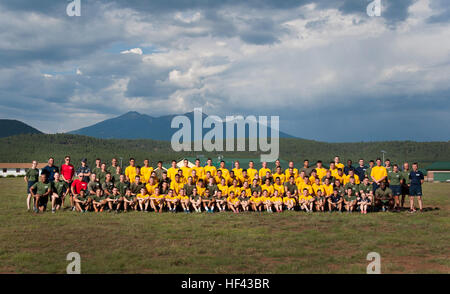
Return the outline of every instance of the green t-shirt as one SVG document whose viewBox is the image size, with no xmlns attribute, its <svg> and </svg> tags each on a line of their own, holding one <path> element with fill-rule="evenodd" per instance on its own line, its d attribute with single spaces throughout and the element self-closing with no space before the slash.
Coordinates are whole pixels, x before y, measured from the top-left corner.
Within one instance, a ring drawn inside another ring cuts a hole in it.
<svg viewBox="0 0 450 294">
<path fill-rule="evenodd" d="M 401 173 L 401 177 L 406 185 L 410 184 L 411 181 L 409 177 L 410 173 L 410 170 L 405 170 L 407 171 L 402 171 Z"/>
<path fill-rule="evenodd" d="M 105 181 L 106 176 L 107 172 L 108 171 L 102 172 L 104 171 L 99 171 L 99 174 L 98 172 L 97 177 L 100 183 L 103 184 Z"/>
<path fill-rule="evenodd" d="M 101 189 L 101 187 L 100 183 L 96 181 L 94 182 L 91 181 L 89 182 L 87 187 L 89 192 L 93 191 L 94 193 L 97 189 Z"/>
<path fill-rule="evenodd" d="M 154 173 L 155 172 L 159 182 L 160 181 L 161 181 L 163 177 L 163 174 L 164 170 L 159 168 L 155 168 L 157 169 L 154 169 Z"/>
<path fill-rule="evenodd" d="M 285 185 L 286 191 L 290 191 L 291 195 L 294 195 L 295 191 L 298 191 L 297 185 L 295 183 L 293 184 L 289 183 L 291 182 L 287 182 L 283 185 Z"/>
<path fill-rule="evenodd" d="M 209 185 L 209 183 L 206 187 L 207 191 L 208 189 L 210 193 L 208 194 L 211 196 L 215 195 L 214 194 L 218 189 L 217 185 L 213 184 L 214 185 Z"/>
<path fill-rule="evenodd" d="M 112 173 L 111 174 L 111 179 L 113 183 L 121 182 L 120 181 L 120 175 L 122 174 Z"/>
<path fill-rule="evenodd" d="M 112 165 L 106 168 L 107 172 L 111 173 L 111 175 L 115 175 L 117 171 L 117 166 L 112 166 Z"/>
<path fill-rule="evenodd" d="M 58 196 L 62 196 L 67 191 L 68 187 L 67 183 L 65 181 L 61 181 L 57 182 L 56 181 L 52 183 L 52 188 L 53 192 L 57 194 Z"/>
<path fill-rule="evenodd" d="M 35 168 L 36 169 L 29 168 L 26 173 L 26 178 L 27 176 L 28 181 L 37 182 L 39 179 L 39 169 Z"/>
<path fill-rule="evenodd" d="M 371 174 L 372 168 L 370 167 L 368 167 L 365 172 L 365 176 L 368 177 L 370 182 L 374 181 L 373 180 L 371 176 Z"/>
<path fill-rule="evenodd" d="M 99 173 L 101 170 L 101 168 L 97 167 L 95 167 L 92 171 L 92 173 L 96 174 L 98 180 Z"/>
<path fill-rule="evenodd" d="M 114 187 L 113 181 L 112 183 L 111 181 L 107 182 L 105 181 L 102 185 L 102 189 L 105 190 L 109 191 L 108 192 L 112 193 L 112 191 Z"/>
<path fill-rule="evenodd" d="M 122 182 L 118 181 L 120 182 L 116 182 L 115 187 L 117 187 L 119 191 L 119 192 L 121 195 L 125 195 L 126 191 L 130 186 L 128 182 Z"/>
<path fill-rule="evenodd" d="M 393 194 L 391 189 L 390 188 L 386 188 L 384 191 L 380 188 L 378 188 L 375 192 L 375 196 L 383 200 L 388 200 L 391 196 Z"/>
<path fill-rule="evenodd" d="M 32 187 L 32 189 L 36 191 L 36 193 L 42 195 L 48 192 L 49 188 L 51 188 L 51 184 L 50 183 L 36 182 Z"/>
<path fill-rule="evenodd" d="M 357 195 L 355 194 L 359 192 L 359 185 L 357 184 L 348 183 L 344 186 L 344 190 L 347 191 L 348 188 L 351 188 L 352 190 L 352 195 Z"/>
<path fill-rule="evenodd" d="M 400 180 L 402 179 L 402 175 L 401 172 L 393 172 L 393 171 L 388 173 L 388 177 L 387 177 L 389 181 L 390 185 L 400 185 Z"/>
<path fill-rule="evenodd" d="M 262 189 L 260 185 L 255 186 L 251 185 L 253 186 L 250 186 L 251 192 L 253 196 L 253 192 L 256 191 L 258 193 L 262 193 Z"/>
<path fill-rule="evenodd" d="M 359 185 L 359 191 L 363 191 L 365 194 L 369 194 L 372 190 L 373 192 L 373 186 L 370 184 L 366 185 L 362 183 L 360 184 Z"/>
<path fill-rule="evenodd" d="M 130 184 L 130 189 L 133 195 L 134 194 L 139 194 L 141 189 L 141 188 L 145 188 L 145 186 L 141 183 L 137 184 L 134 182 Z"/>
<path fill-rule="evenodd" d="M 185 191 L 187 196 L 191 196 L 193 192 L 193 189 L 197 186 L 193 185 L 185 184 L 184 187 Z"/>
</svg>

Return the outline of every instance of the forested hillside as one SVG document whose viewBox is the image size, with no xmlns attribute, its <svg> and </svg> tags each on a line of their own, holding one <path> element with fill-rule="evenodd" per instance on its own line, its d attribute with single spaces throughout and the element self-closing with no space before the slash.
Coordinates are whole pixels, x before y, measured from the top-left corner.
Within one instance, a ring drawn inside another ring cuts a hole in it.
<svg viewBox="0 0 450 294">
<path fill-rule="evenodd" d="M 158 159 L 167 162 L 173 159 L 179 159 L 185 156 L 210 156 L 216 158 L 219 154 L 226 157 L 259 158 L 259 152 L 219 152 L 213 153 L 173 152 L 168 141 L 140 140 L 102 139 L 76 135 L 62 134 L 49 135 L 42 134 L 27 134 L 14 136 L 0 139 L 0 162 L 28 162 L 35 159 L 41 162 L 46 161 L 50 155 L 55 158 L 57 164 L 62 163 L 63 157 L 70 154 L 77 166 L 82 157 L 87 157 L 91 164 L 97 156 L 108 161 L 113 157 L 123 158 L 125 164 L 130 156 L 136 157 L 138 162 L 142 162 L 144 158 L 149 158 L 153 165 Z M 312 163 L 319 159 L 327 163 L 336 155 L 340 155 L 342 160 L 352 159 L 356 163 L 359 158 L 363 158 L 367 161 L 381 156 L 381 150 L 387 151 L 386 157 L 394 162 L 417 161 L 424 167 L 434 161 L 450 161 L 450 142 L 390 142 L 358 143 L 328 143 L 299 139 L 280 139 L 280 158 L 287 160 L 294 160 L 297 166 L 307 157 Z"/>
</svg>

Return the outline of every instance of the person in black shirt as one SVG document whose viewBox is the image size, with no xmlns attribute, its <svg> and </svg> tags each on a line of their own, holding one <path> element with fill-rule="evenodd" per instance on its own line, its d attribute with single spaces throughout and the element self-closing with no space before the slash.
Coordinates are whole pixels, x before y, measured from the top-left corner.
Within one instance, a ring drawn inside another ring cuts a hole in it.
<svg viewBox="0 0 450 294">
<path fill-rule="evenodd" d="M 418 170 L 418 164 L 417 162 L 412 164 L 412 170 L 409 175 L 410 183 L 410 212 L 412 213 L 416 211 L 415 207 L 414 206 L 414 198 L 417 197 L 420 211 L 421 212 L 423 211 L 422 192 L 422 185 L 424 181 L 424 176 L 422 172 Z"/>
<path fill-rule="evenodd" d="M 54 158 L 50 157 L 48 161 L 48 165 L 42 169 L 41 174 L 45 174 L 49 182 L 53 182 L 55 173 L 59 173 L 59 169 L 58 167 L 54 165 Z"/>
<path fill-rule="evenodd" d="M 87 159 L 85 158 L 83 158 L 81 162 L 81 166 L 77 169 L 76 173 L 79 175 L 81 174 L 83 176 L 82 181 L 88 183 L 90 178 L 91 172 L 90 168 L 87 165 Z"/>
</svg>

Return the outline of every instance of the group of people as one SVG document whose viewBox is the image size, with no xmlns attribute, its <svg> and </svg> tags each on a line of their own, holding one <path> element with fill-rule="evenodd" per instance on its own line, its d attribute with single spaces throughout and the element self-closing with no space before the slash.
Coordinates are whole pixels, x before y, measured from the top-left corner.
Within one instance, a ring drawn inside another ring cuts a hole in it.
<svg viewBox="0 0 450 294">
<path fill-rule="evenodd" d="M 169 169 L 165 169 L 161 160 L 154 169 L 147 158 L 140 167 L 134 158 L 130 158 L 129 165 L 123 171 L 114 157 L 109 165 L 97 158 L 93 169 L 87 165 L 87 160 L 83 159 L 77 170 L 72 163 L 70 156 L 66 156 L 63 164 L 59 167 L 55 166 L 53 157 L 48 160 L 48 165 L 41 170 L 37 169 L 37 161 L 33 162 L 25 177 L 27 184 L 27 208 L 36 212 L 44 212 L 50 199 L 52 213 L 64 207 L 66 196 L 70 199 L 71 210 L 81 212 L 93 211 L 126 212 L 131 210 L 146 212 L 153 211 L 159 213 L 166 211 L 174 213 L 181 211 L 187 213 L 204 211 L 209 213 L 231 211 L 235 213 L 251 211 L 281 212 L 287 210 L 299 210 L 307 212 L 352 212 L 356 211 L 362 214 L 373 211 L 398 211 L 404 207 L 405 196 L 410 196 L 409 212 L 416 212 L 414 199 L 417 198 L 420 211 L 423 209 L 422 196 L 423 173 L 418 169 L 418 163 L 412 163 L 412 170 L 406 161 L 401 168 L 388 159 L 383 163 L 380 158 L 366 166 L 364 160 L 360 159 L 356 168 L 350 159 L 345 166 L 337 155 L 326 169 L 320 160 L 312 167 L 306 159 L 301 169 L 294 168 L 294 162 L 290 161 L 287 168 L 283 169 L 278 159 L 275 163 L 275 169 L 269 169 L 266 162 L 262 162 L 262 166 L 258 171 L 251 160 L 246 168 L 241 167 L 239 161 L 234 161 L 234 168 L 227 170 L 225 161 L 221 161 L 219 167 L 214 166 L 210 158 L 204 167 L 198 158 L 193 167 L 186 158 L 181 167 L 177 167 L 177 161 L 173 160 Z"/>
</svg>

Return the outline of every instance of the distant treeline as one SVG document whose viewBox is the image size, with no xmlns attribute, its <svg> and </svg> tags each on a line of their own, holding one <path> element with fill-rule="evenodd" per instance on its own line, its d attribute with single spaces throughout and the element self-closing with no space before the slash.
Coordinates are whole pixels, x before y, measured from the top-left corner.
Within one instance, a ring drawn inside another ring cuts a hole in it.
<svg viewBox="0 0 450 294">
<path fill-rule="evenodd" d="M 29 162 L 35 159 L 44 163 L 50 156 L 54 157 L 57 165 L 61 164 L 65 155 L 70 155 L 76 166 L 82 158 L 86 157 L 91 165 L 97 157 L 109 162 L 112 157 L 121 158 L 126 166 L 129 158 L 134 156 L 139 164 L 147 157 L 154 166 L 159 159 L 163 161 L 167 167 L 171 160 L 199 156 L 216 158 L 220 155 L 232 158 L 259 158 L 260 152 L 216 152 L 212 153 L 202 152 L 174 152 L 171 147 L 170 142 L 149 140 L 100 139 L 78 135 L 60 134 L 29 134 L 0 138 L 0 162 Z M 420 142 L 402 141 L 380 142 L 342 143 L 327 143 L 309 140 L 288 138 L 290 139 L 280 139 L 280 158 L 286 160 L 294 160 L 296 166 L 301 166 L 304 159 L 309 159 L 312 164 L 320 159 L 326 164 L 337 155 L 341 156 L 341 161 L 345 164 L 347 159 L 352 159 L 355 165 L 360 157 L 367 161 L 381 157 L 381 149 L 386 151 L 386 157 L 394 163 L 411 162 L 416 161 L 420 163 L 422 168 L 436 161 L 450 161 L 450 142 Z"/>
</svg>

